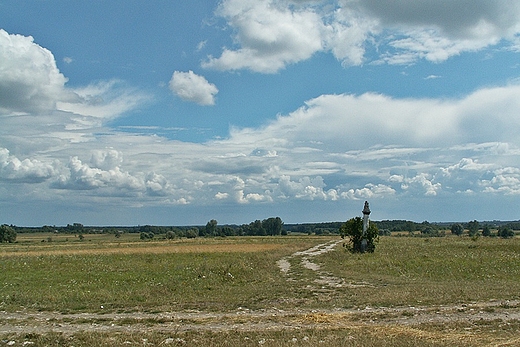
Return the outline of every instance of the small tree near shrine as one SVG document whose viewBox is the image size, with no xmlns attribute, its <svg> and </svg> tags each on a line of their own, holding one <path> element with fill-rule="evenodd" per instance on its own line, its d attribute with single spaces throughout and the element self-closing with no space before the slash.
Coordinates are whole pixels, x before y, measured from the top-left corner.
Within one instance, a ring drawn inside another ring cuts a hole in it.
<svg viewBox="0 0 520 347">
<path fill-rule="evenodd" d="M 356 217 L 349 220 L 341 226 L 339 231 L 342 238 L 349 237 L 349 243 L 343 245 L 346 247 L 353 253 L 363 253 L 368 252 L 372 253 L 375 249 L 375 245 L 378 241 L 379 231 L 376 225 L 372 223 L 369 223 L 368 217 L 370 213 L 370 210 L 368 206 L 368 202 L 365 202 L 365 206 L 363 210 L 363 219 L 360 217 Z"/>
</svg>

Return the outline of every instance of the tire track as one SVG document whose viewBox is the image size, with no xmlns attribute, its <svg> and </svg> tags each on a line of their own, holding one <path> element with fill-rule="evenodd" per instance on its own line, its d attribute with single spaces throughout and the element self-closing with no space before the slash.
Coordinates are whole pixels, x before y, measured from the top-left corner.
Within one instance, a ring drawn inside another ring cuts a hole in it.
<svg viewBox="0 0 520 347">
<path fill-rule="evenodd" d="M 343 240 L 334 240 L 320 244 L 306 250 L 296 252 L 279 260 L 277 264 L 281 272 L 286 275 L 288 281 L 294 281 L 294 278 L 290 275 L 296 273 L 291 270 L 291 260 L 301 257 L 300 263 L 303 268 L 316 272 L 316 277 L 313 281 L 313 285 L 307 284 L 304 287 L 317 293 L 322 292 L 327 292 L 335 288 L 349 288 L 368 287 L 373 286 L 369 283 L 365 282 L 349 282 L 342 278 L 336 277 L 331 274 L 321 270 L 321 266 L 312 260 L 315 257 L 334 250 Z"/>
</svg>

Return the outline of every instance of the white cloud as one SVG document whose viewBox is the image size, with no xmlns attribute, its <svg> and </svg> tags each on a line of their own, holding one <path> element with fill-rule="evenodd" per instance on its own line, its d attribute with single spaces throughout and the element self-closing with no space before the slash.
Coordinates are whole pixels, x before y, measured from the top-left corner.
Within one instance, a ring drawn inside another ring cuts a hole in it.
<svg viewBox="0 0 520 347">
<path fill-rule="evenodd" d="M 357 65 L 362 65 L 365 61 L 365 50 L 366 46 L 371 39 L 379 30 L 376 20 L 366 17 L 361 16 L 357 13 L 346 6 L 337 9 L 331 14 L 326 12 L 322 14 L 322 19 L 326 29 L 323 34 L 322 39 L 325 44 L 324 46 L 325 50 L 330 50 L 333 54 L 344 66 Z"/>
<path fill-rule="evenodd" d="M 247 69 L 263 73 L 275 73 L 288 65 L 308 59 L 317 52 L 330 52 L 346 66 L 364 64 L 367 46 L 375 48 L 381 55 L 373 61 L 393 64 L 409 64 L 421 59 L 436 62 L 441 62 L 463 52 L 479 50 L 504 40 L 514 47 L 518 47 L 518 34 L 520 30 L 520 5 L 507 0 L 489 1 L 446 0 L 433 2 L 428 0 L 403 0 L 387 1 L 371 0 L 322 2 L 316 1 L 262 0 L 258 1 L 224 0 L 215 13 L 226 20 L 233 33 L 235 47 L 225 47 L 218 58 L 210 56 L 201 66 L 223 70 Z"/>
<path fill-rule="evenodd" d="M 219 193 L 215 194 L 215 198 L 219 200 L 223 200 L 228 198 L 229 196 L 229 194 L 227 193 L 217 192 Z"/>
<path fill-rule="evenodd" d="M 85 87 L 70 88 L 66 86 L 67 78 L 58 70 L 52 52 L 34 43 L 32 37 L 10 34 L 0 29 L 0 115 L 2 122 L 0 129 L 0 146 L 11 150 L 15 156 L 22 156 L 39 151 L 58 150 L 73 143 L 83 143 L 91 141 L 96 137 L 92 133 L 108 121 L 132 110 L 150 99 L 147 95 L 137 90 L 130 88 L 120 81 L 100 81 Z"/>
<path fill-rule="evenodd" d="M 101 150 L 95 151 L 92 154 L 90 162 L 93 167 L 99 168 L 105 170 L 109 170 L 114 169 L 122 164 L 123 160 L 122 153 L 113 149 L 102 151 Z"/>
<path fill-rule="evenodd" d="M 21 160 L 14 156 L 10 155 L 9 150 L 0 147 L 0 180 L 5 180 L 28 183 L 40 183 L 54 176 L 58 171 L 55 165 L 44 163 L 36 159 L 30 159 L 28 158 Z"/>
<path fill-rule="evenodd" d="M 194 102 L 198 104 L 206 106 L 215 104 L 215 96 L 218 92 L 217 87 L 213 84 L 209 83 L 204 77 L 197 75 L 191 71 L 185 72 L 175 71 L 173 74 L 169 84 L 171 91 L 182 99 L 186 101 Z"/>
<path fill-rule="evenodd" d="M 232 0 L 226 0 L 221 4 L 217 13 L 228 21 L 229 25 L 236 30 L 235 40 L 241 47 L 237 49 L 224 49 L 221 56 L 217 58 L 210 57 L 207 61 L 203 63 L 203 67 L 227 70 L 249 69 L 256 72 L 273 73 L 278 71 L 288 64 L 295 63 L 309 58 L 316 52 L 322 49 L 321 35 L 324 28 L 320 18 L 314 11 L 304 9 L 292 10 L 284 4 L 269 0 L 254 1 Z"/>
<path fill-rule="evenodd" d="M 481 185 L 485 187 L 483 192 L 490 193 L 496 193 L 508 195 L 520 195 L 520 168 L 516 167 L 507 167 L 498 169 L 493 173 L 496 175 L 489 180 L 482 181 Z"/>
<path fill-rule="evenodd" d="M 516 115 L 520 105 L 520 85 L 482 89 L 461 99 L 398 99 L 378 94 L 368 93 L 360 95 L 324 95 L 307 101 L 305 106 L 285 116 L 279 116 L 276 121 L 272 122 L 259 131 L 248 129 L 232 129 L 231 140 L 236 142 L 251 141 L 260 144 L 279 145 L 295 147 L 303 139 L 309 141 L 306 145 L 312 145 L 310 140 L 323 143 L 329 148 L 352 150 L 390 144 L 394 150 L 404 147 L 447 146 L 469 142 L 480 143 L 499 141 L 520 144 L 515 133 L 520 126 L 520 121 Z M 281 151 L 274 148 L 280 156 Z M 318 148 L 325 146 L 311 146 Z"/>
<path fill-rule="evenodd" d="M 56 101 L 74 99 L 73 93 L 67 92 L 64 88 L 67 79 L 61 74 L 56 65 L 53 54 L 48 50 L 34 43 L 33 38 L 20 35 L 12 35 L 0 28 L 0 112 L 4 113 L 41 111 L 54 109 Z"/>
<path fill-rule="evenodd" d="M 53 54 L 48 50 L 33 42 L 33 38 L 20 35 L 11 35 L 0 28 L 0 115 L 11 115 L 10 119 L 5 120 L 12 126 L 17 127 L 20 134 L 31 131 L 31 135 L 52 133 L 57 139 L 64 135 L 67 141 L 74 139 L 81 141 L 83 135 L 78 133 L 74 134 L 63 130 L 89 129 L 100 126 L 107 121 L 133 109 L 149 99 L 147 95 L 127 87 L 120 81 L 101 81 L 90 86 L 71 89 L 66 86 L 67 78 L 58 70 Z M 7 130 L 12 133 L 15 128 L 11 128 Z M 31 127 L 26 126 L 27 122 L 31 122 Z M 6 133 L 6 137 L 11 135 Z"/>
<path fill-rule="evenodd" d="M 162 175 L 154 172 L 150 172 L 145 177 L 144 181 L 148 195 L 155 196 L 167 196 L 173 194 L 173 188 L 168 180 Z M 181 204 L 187 204 L 188 200 L 184 197 L 176 201 L 178 201 Z"/>
<path fill-rule="evenodd" d="M 203 40 L 205 41 L 200 41 L 197 46 L 197 51 L 201 51 L 206 45 L 207 44 L 207 40 Z"/>
<path fill-rule="evenodd" d="M 127 87 L 122 81 L 114 80 L 102 81 L 84 87 L 76 88 L 72 90 L 77 97 L 73 102 L 57 102 L 57 109 L 61 111 L 73 113 L 85 117 L 82 122 L 77 121 L 77 126 L 84 127 L 99 126 L 108 120 L 115 118 L 133 109 L 149 100 L 149 96 Z"/>
<path fill-rule="evenodd" d="M 336 192 L 330 191 L 328 192 L 324 191 L 325 183 L 321 176 L 317 176 L 313 178 L 307 176 L 299 178 L 297 181 L 293 181 L 289 175 L 283 175 L 279 178 L 277 190 L 281 193 L 281 197 L 285 199 L 292 198 L 310 200 L 325 200 L 330 199 L 334 200 L 337 196 Z"/>
<path fill-rule="evenodd" d="M 70 160 L 68 165 L 69 173 L 65 175 L 61 175 L 55 185 L 60 188 L 84 190 L 111 187 L 125 189 L 132 191 L 143 189 L 142 182 L 128 173 L 123 171 L 117 166 L 112 169 L 106 170 L 96 167 L 92 167 L 87 164 L 82 162 L 78 157 L 72 157 Z"/>
<path fill-rule="evenodd" d="M 421 173 L 416 176 L 411 178 L 405 179 L 401 185 L 403 190 L 410 190 L 412 189 L 416 191 L 423 191 L 425 196 L 436 196 L 438 192 L 442 188 L 442 184 L 438 182 L 435 182 L 433 178 L 430 174 L 426 173 Z"/>
<path fill-rule="evenodd" d="M 377 185 L 369 183 L 365 187 L 356 189 L 350 189 L 341 193 L 341 195 L 343 198 L 355 200 L 369 199 L 382 198 L 389 196 L 396 195 L 396 190 L 391 187 L 387 185 L 381 184 L 377 184 Z"/>
</svg>

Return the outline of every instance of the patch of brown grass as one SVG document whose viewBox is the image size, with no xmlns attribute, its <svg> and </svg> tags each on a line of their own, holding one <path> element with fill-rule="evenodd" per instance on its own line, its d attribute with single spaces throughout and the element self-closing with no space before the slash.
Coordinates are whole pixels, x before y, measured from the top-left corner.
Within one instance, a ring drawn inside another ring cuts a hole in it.
<svg viewBox="0 0 520 347">
<path fill-rule="evenodd" d="M 274 243 L 258 244 L 172 244 L 158 243 L 150 244 L 144 248 L 141 243 L 128 246 L 119 246 L 107 248 L 91 248 L 41 249 L 0 253 L 0 257 L 17 256 L 46 256 L 69 255 L 94 255 L 117 254 L 127 255 L 136 254 L 155 254 L 178 253 L 248 253 L 268 251 L 281 248 L 283 245 Z"/>
</svg>

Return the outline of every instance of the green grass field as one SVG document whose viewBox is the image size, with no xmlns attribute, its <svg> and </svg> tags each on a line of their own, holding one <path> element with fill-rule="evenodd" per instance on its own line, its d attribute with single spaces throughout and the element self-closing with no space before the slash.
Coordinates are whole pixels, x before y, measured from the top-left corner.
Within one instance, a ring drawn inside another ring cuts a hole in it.
<svg viewBox="0 0 520 347">
<path fill-rule="evenodd" d="M 296 345 L 353 346 L 459 346 L 518 345 L 516 332 L 520 325 L 520 239 L 452 237 L 438 238 L 382 237 L 373 254 L 350 254 L 339 244 L 327 253 L 309 255 L 298 252 L 332 241 L 339 241 L 339 237 L 296 236 L 219 238 L 143 242 L 135 235 L 126 234 L 117 239 L 112 235 L 85 235 L 83 242 L 73 235 L 20 234 L 15 244 L 0 244 L 0 345 L 73 346 L 183 345 L 196 346 L 292 346 Z M 282 259 L 290 266 L 284 273 L 277 262 Z"/>
</svg>

